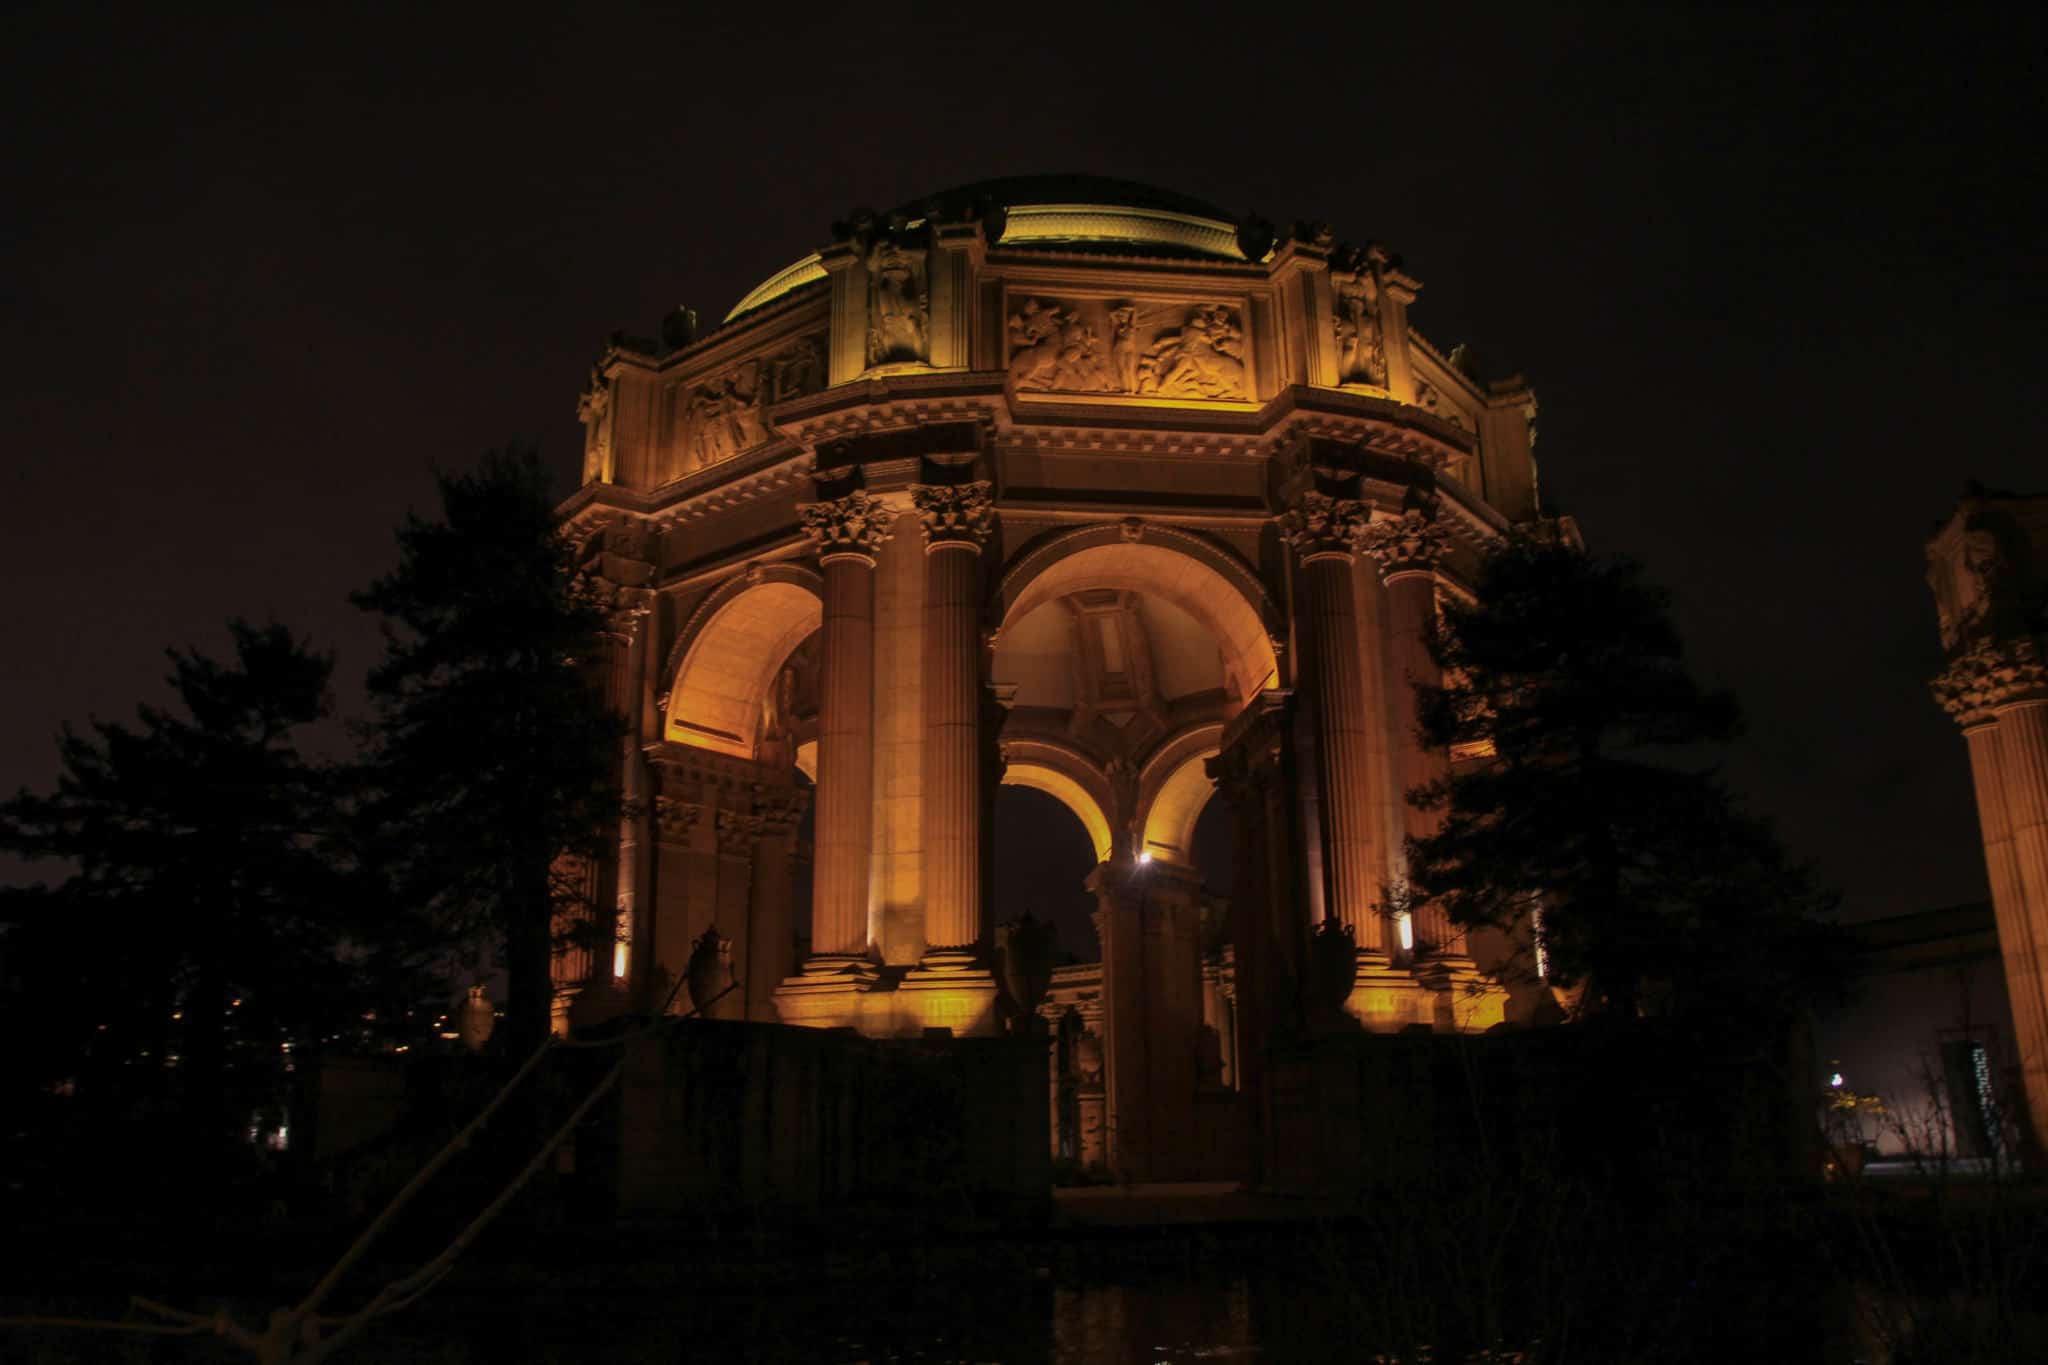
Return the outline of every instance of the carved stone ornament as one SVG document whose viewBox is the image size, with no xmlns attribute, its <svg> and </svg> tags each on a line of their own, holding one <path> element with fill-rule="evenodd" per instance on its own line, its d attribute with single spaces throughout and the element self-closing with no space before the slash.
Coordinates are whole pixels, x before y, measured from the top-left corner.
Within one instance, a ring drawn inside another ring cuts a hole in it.
<svg viewBox="0 0 2048 1365">
<path fill-rule="evenodd" d="M 1385 388 L 1388 374 L 1383 330 L 1380 315 L 1382 289 L 1374 271 L 1367 268 L 1350 275 L 1333 275 L 1336 309 L 1333 324 L 1338 356 L 1339 383 L 1357 383 Z"/>
<path fill-rule="evenodd" d="M 1416 384 L 1416 404 L 1448 423 L 1463 430 L 1471 431 L 1471 423 L 1464 411 L 1452 402 L 1436 387 L 1425 380 L 1417 379 Z"/>
<path fill-rule="evenodd" d="M 610 465 L 611 421 L 611 386 L 599 368 L 593 367 L 585 387 L 578 400 L 578 416 L 585 428 L 586 445 L 583 472 L 584 484 L 604 480 Z"/>
<path fill-rule="evenodd" d="M 994 511 L 990 481 L 972 481 L 956 485 L 914 485 L 911 491 L 928 547 L 957 544 L 977 549 L 986 544 L 994 530 Z"/>
<path fill-rule="evenodd" d="M 654 815 L 657 838 L 664 843 L 683 844 L 688 842 L 690 832 L 701 818 L 704 809 L 700 804 L 668 796 L 657 796 L 654 803 Z"/>
<path fill-rule="evenodd" d="M 1983 643 L 1958 656 L 1929 685 L 1936 700 L 1960 726 L 1968 727 L 1991 722 L 1997 709 L 2017 702 L 2048 699 L 2048 666 L 2038 640 L 2027 637 Z"/>
<path fill-rule="evenodd" d="M 754 791 L 755 814 L 761 822 L 761 832 L 765 837 L 786 836 L 795 833 L 809 804 L 809 795 L 804 790 L 793 788 L 779 788 L 757 785 Z"/>
<path fill-rule="evenodd" d="M 1450 538 L 1447 528 L 1427 509 L 1411 508 L 1397 515 L 1385 515 L 1372 521 L 1365 529 L 1359 540 L 1359 548 L 1374 558 L 1383 579 L 1405 572 L 1431 573 L 1448 550 Z"/>
<path fill-rule="evenodd" d="M 1224 304 L 1145 303 L 1127 300 L 1051 300 L 1034 297 L 1025 299 L 1008 318 L 1010 380 L 1017 391 L 1140 395 L 1241 400 L 1249 396 L 1242 329 L 1237 309 Z"/>
<path fill-rule="evenodd" d="M 825 373 L 822 345 L 816 338 L 804 337 L 771 354 L 752 356 L 690 388 L 677 405 L 686 465 L 693 469 L 715 464 L 769 441 L 773 435 L 765 416 L 768 406 L 822 389 Z"/>
<path fill-rule="evenodd" d="M 724 856 L 750 857 L 763 832 L 764 824 L 762 816 L 720 809 L 716 817 L 716 827 L 719 852 Z"/>
<path fill-rule="evenodd" d="M 577 573 L 572 580 L 570 589 L 573 597 L 603 613 L 607 633 L 630 639 L 653 609 L 654 593 L 649 588 L 622 585 L 601 573 L 586 569 Z"/>
<path fill-rule="evenodd" d="M 1356 499 L 1337 498 L 1309 489 L 1279 519 L 1281 534 L 1304 560 L 1327 555 L 1350 555 L 1357 547 L 1356 542 L 1366 526 L 1368 512 L 1363 503 Z"/>
<path fill-rule="evenodd" d="M 799 510 L 803 527 L 822 556 L 854 554 L 872 559 L 893 535 L 893 513 L 882 501 L 863 489 L 857 489 L 839 498 L 802 505 Z"/>
<path fill-rule="evenodd" d="M 868 315 L 866 358 L 869 367 L 906 362 L 929 363 L 929 227 L 912 227 L 899 215 L 882 222 L 864 216 L 854 224 L 852 238 L 866 268 Z"/>
</svg>

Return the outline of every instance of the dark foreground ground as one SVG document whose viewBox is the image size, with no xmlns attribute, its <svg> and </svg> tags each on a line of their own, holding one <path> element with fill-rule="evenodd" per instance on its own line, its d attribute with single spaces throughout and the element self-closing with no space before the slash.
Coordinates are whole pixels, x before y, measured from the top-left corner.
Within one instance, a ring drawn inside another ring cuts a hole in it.
<svg viewBox="0 0 2048 1365">
<path fill-rule="evenodd" d="M 837 1361 L 971 1362 L 1422 1361 L 2011 1362 L 2048 1359 L 2042 1196 L 2032 1187 L 1837 1188 L 1761 1202 L 1646 1201 L 1640 1208 L 1590 1207 L 1490 1190 L 1488 1210 L 1422 1204 L 1394 1195 L 1348 1209 L 1196 1186 L 1066 1191 L 1042 1218 L 1003 1221 L 871 1207 L 803 1228 L 758 1226 L 599 1228 L 536 1203 L 507 1213 L 429 1296 L 377 1323 L 341 1360 L 402 1362 Z M 250 1326 L 302 1293 L 354 1231 L 350 1226 L 185 1227 L 101 1218 L 16 1228 L 1 1312 L 121 1317 L 131 1292 L 201 1312 L 223 1307 Z M 247 1361 L 248 1353 L 213 1337 L 149 1340 L 61 1329 L 0 1329 L 0 1361 Z M 390 1254 L 358 1269 L 333 1304 L 345 1311 L 426 1255 L 430 1239 L 395 1228 Z"/>
</svg>

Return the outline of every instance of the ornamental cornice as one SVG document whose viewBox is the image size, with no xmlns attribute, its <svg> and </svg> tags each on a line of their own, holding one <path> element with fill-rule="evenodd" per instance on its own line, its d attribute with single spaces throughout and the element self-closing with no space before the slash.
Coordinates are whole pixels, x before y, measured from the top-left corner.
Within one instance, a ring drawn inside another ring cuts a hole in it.
<svg viewBox="0 0 2048 1365">
<path fill-rule="evenodd" d="M 1936 701 L 1959 725 L 1968 728 L 1990 722 L 1998 709 L 2020 702 L 2048 700 L 2048 664 L 2038 639 L 2023 636 L 1982 643 L 1956 656 L 1929 684 Z"/>
<path fill-rule="evenodd" d="M 1002 443 L 1011 449 L 1039 451 L 1069 451 L 1133 457 L 1259 458 L 1265 453 L 1263 438 L 1255 435 L 1179 429 L 1061 425 L 1016 424 L 1003 428 Z"/>
<path fill-rule="evenodd" d="M 729 511 L 780 493 L 808 478 L 815 471 L 812 456 L 799 453 L 787 457 L 773 467 L 691 494 L 664 507 L 650 518 L 654 531 L 665 532 L 692 521 Z"/>
<path fill-rule="evenodd" d="M 1282 416 L 1265 436 L 1265 450 L 1278 457 L 1290 447 L 1318 439 L 1357 447 L 1372 454 L 1418 462 L 1435 472 L 1447 468 L 1453 458 L 1472 454 L 1468 433 L 1451 426 L 1443 430 L 1468 439 L 1466 444 L 1447 440 L 1435 433 L 1419 430 L 1408 424 L 1415 413 L 1424 411 L 1389 400 L 1367 399 L 1382 411 L 1354 413 L 1297 409 Z"/>
<path fill-rule="evenodd" d="M 985 376 L 915 375 L 917 381 L 947 380 L 963 391 L 911 394 L 897 393 L 888 379 L 876 379 L 838 386 L 804 402 L 803 409 L 783 416 L 776 429 L 804 444 L 818 448 L 838 439 L 961 422 L 992 423 L 1003 412 L 1000 388 L 990 388 Z M 821 455 L 820 464 L 829 467 L 831 461 Z M 973 380 L 971 386 L 957 382 L 964 378 Z"/>
<path fill-rule="evenodd" d="M 842 497 L 800 505 L 798 509 L 803 527 L 821 557 L 858 554 L 871 562 L 882 546 L 892 537 L 895 514 L 885 501 L 864 489 L 855 489 Z"/>
<path fill-rule="evenodd" d="M 979 550 L 993 534 L 995 513 L 991 482 L 984 480 L 975 480 L 952 485 L 917 484 L 912 486 L 911 493 L 928 550 L 957 545 Z"/>
<path fill-rule="evenodd" d="M 644 747 L 643 753 L 656 773 L 659 783 L 672 797 L 684 790 L 751 795 L 756 787 L 762 785 L 764 768 L 754 760 L 720 753 L 673 741 L 661 741 Z"/>
<path fill-rule="evenodd" d="M 1359 548 L 1373 559 L 1383 580 L 1405 573 L 1434 573 L 1449 550 L 1452 537 L 1449 526 L 1438 518 L 1435 508 L 1411 507 L 1399 513 L 1377 513 L 1358 539 Z"/>
<path fill-rule="evenodd" d="M 1368 523 L 1369 509 L 1359 499 L 1334 497 L 1313 489 L 1304 491 L 1293 505 L 1281 514 L 1278 520 L 1281 535 L 1305 562 L 1320 557 L 1353 554 Z"/>
</svg>

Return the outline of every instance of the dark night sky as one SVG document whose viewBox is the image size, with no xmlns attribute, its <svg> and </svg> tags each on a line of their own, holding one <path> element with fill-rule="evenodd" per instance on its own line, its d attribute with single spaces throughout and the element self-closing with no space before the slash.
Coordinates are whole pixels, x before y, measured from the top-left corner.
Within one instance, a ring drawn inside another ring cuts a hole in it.
<svg viewBox="0 0 2048 1365">
<path fill-rule="evenodd" d="M 1640 557 L 1675 593 L 1699 673 L 1738 690 L 1751 719 L 1730 777 L 1863 916 L 1984 896 L 1963 748 L 1922 685 L 1937 659 L 1920 542 L 1972 475 L 1997 486 L 2048 487 L 2038 434 L 2042 294 L 2028 193 L 2042 119 L 2038 13 L 1853 10 L 1830 15 L 1511 12 L 1246 7 L 1139 20 L 1089 8 L 856 8 L 820 27 L 793 7 L 730 6 L 721 20 L 616 7 L 518 29 L 504 10 L 374 19 L 355 6 L 214 17 L 179 8 L 121 13 L 69 5 L 12 7 L 0 28 L 8 154 L 0 460 L 1 788 L 52 780 L 56 726 L 160 696 L 165 643 L 220 647 L 228 614 L 278 615 L 337 651 L 350 705 L 376 636 L 343 597 L 386 565 L 399 515 L 430 497 L 429 465 L 461 465 L 504 441 L 535 441 L 568 480 L 580 449 L 573 402 L 589 359 L 614 327 L 646 332 L 679 301 L 715 318 L 759 278 L 816 246 L 845 210 L 996 175 L 1071 170 L 1147 180 L 1274 220 L 1327 218 L 1346 239 L 1387 241 L 1427 286 L 1412 319 L 1440 347 L 1469 341 L 1489 373 L 1528 372 L 1540 391 L 1543 486 L 1599 549 Z"/>
</svg>

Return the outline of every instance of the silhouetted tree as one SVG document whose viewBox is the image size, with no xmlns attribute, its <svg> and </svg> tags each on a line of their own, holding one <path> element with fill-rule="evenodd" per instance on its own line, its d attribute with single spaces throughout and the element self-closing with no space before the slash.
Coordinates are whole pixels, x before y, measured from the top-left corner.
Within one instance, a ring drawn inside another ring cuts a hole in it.
<svg viewBox="0 0 2048 1365">
<path fill-rule="evenodd" d="M 1540 895 L 1541 939 L 1552 981 L 1583 988 L 1581 1011 L 1688 1010 L 1714 1001 L 1768 1007 L 1827 979 L 1830 937 L 1815 918 L 1830 902 L 1786 855 L 1766 822 L 1741 813 L 1709 759 L 1739 728 L 1733 697 L 1703 689 L 1688 674 L 1665 592 L 1645 582 L 1638 564 L 1596 559 L 1540 530 L 1509 535 L 1483 564 L 1475 604 L 1445 603 L 1431 644 L 1445 683 L 1418 689 L 1420 727 L 1430 745 L 1490 743 L 1492 757 L 1465 764 L 1410 798 L 1445 815 L 1437 834 L 1410 842 L 1410 874 L 1419 893 L 1439 896 L 1455 923 L 1505 928 L 1521 924 Z"/>
<path fill-rule="evenodd" d="M 49 794 L 20 793 L 0 807 L 0 847 L 27 858 L 65 861 L 73 869 L 60 883 L 6 892 L 0 903 L 18 986 L 13 1002 L 38 1043 L 19 1055 L 50 1076 L 126 1074 L 131 1093 L 175 1059 L 185 1101 L 203 1130 L 221 1132 L 231 1034 L 275 1057 L 280 1035 L 314 1033 L 342 1007 L 343 965 L 337 956 L 346 910 L 328 844 L 335 793 L 332 771 L 305 758 L 298 746 L 303 731 L 329 714 L 331 657 L 312 652 L 283 626 L 232 622 L 233 662 L 171 649 L 174 708 L 141 707 L 137 726 L 92 721 L 87 733 L 62 732 L 58 784 Z"/>
<path fill-rule="evenodd" d="M 507 1037 L 516 1049 L 534 1046 L 547 1030 L 551 998 L 550 963 L 556 924 L 582 920 L 586 887 L 575 860 L 595 854 L 603 831 L 616 832 L 621 799 L 613 770 L 623 725 L 588 679 L 587 665 L 601 646 L 602 611 L 578 589 L 572 548 L 558 530 L 546 472 L 530 451 L 488 454 L 474 473 L 439 476 L 440 518 L 431 522 L 410 516 L 399 531 L 397 568 L 354 596 L 356 605 L 385 616 L 386 657 L 368 676 L 376 713 L 368 765 L 374 862 L 401 902 L 426 907 L 441 930 L 453 938 L 502 944 L 509 982 Z"/>
</svg>

